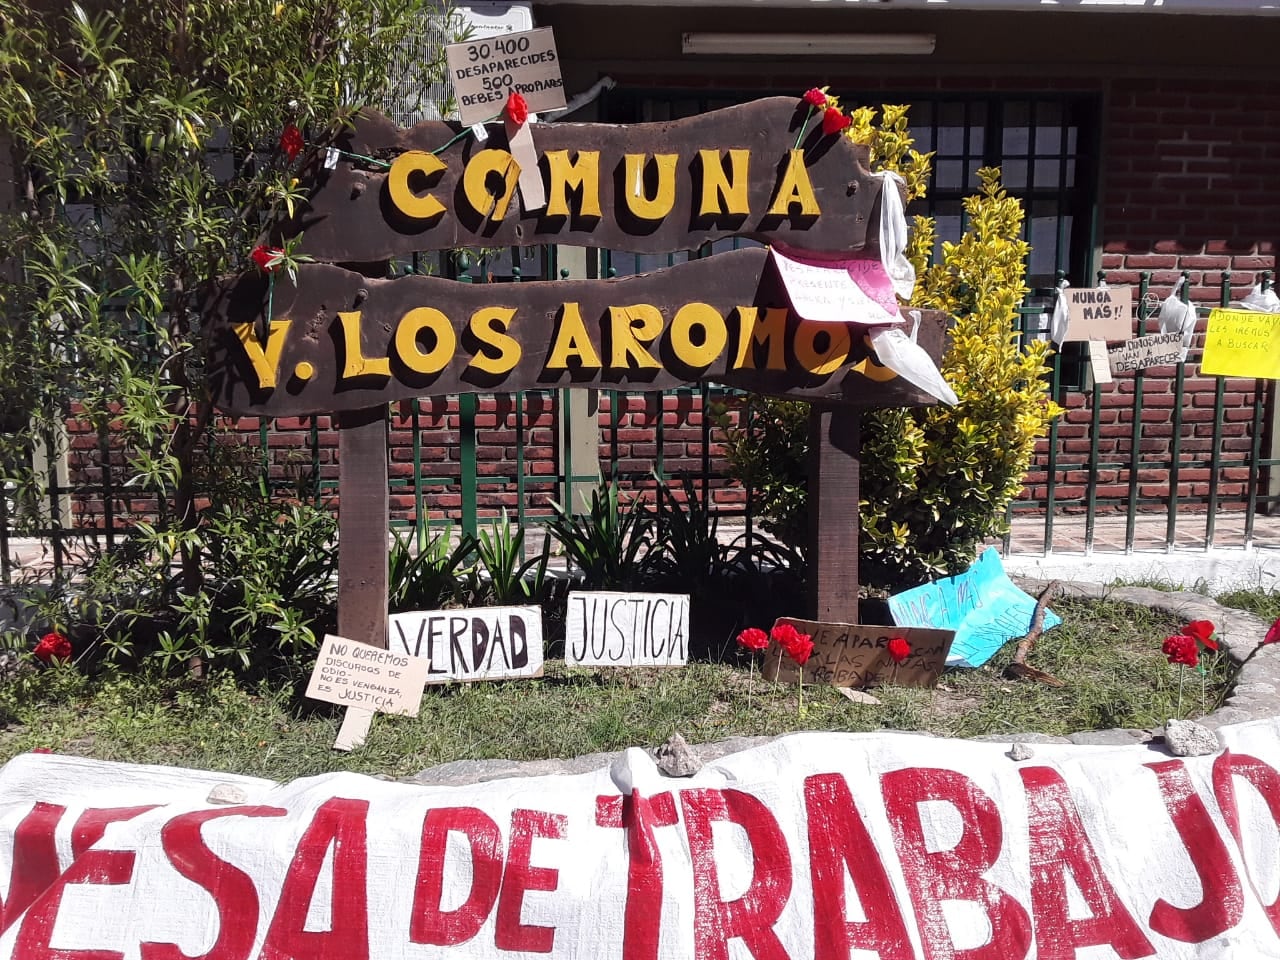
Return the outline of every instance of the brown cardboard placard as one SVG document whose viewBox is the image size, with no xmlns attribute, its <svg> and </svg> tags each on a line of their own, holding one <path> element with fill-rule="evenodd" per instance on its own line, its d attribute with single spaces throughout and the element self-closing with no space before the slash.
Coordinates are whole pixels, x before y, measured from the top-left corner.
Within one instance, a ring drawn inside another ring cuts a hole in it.
<svg viewBox="0 0 1280 960">
<path fill-rule="evenodd" d="M 429 663 L 426 657 L 413 657 L 332 635 L 325 635 L 306 692 L 306 697 L 366 711 L 413 716 L 418 715 Z"/>
<path fill-rule="evenodd" d="M 1109 349 L 1109 364 L 1113 374 L 1126 373 L 1152 366 L 1170 365 L 1185 361 L 1185 350 L 1182 333 L 1174 332 L 1150 335 L 1131 339 Z"/>
<path fill-rule="evenodd" d="M 802 634 L 809 634 L 814 645 L 813 653 L 804 666 L 804 682 L 856 688 L 882 684 L 915 687 L 934 687 L 944 667 L 955 631 L 880 625 L 863 625 L 812 621 L 781 617 L 776 624 L 790 623 Z M 763 675 L 766 680 L 797 681 L 798 668 L 777 643 L 772 641 L 764 653 Z M 902 637 L 910 644 L 911 654 L 902 664 L 895 664 L 886 649 L 892 637 Z"/>
<path fill-rule="evenodd" d="M 1116 341 L 1129 340 L 1133 333 L 1132 316 L 1132 289 L 1128 286 L 1077 288 L 1068 287 L 1059 294 L 1067 299 L 1068 325 L 1064 341 Z"/>
<path fill-rule="evenodd" d="M 448 68 L 463 125 L 470 126 L 496 116 L 501 112 L 511 92 L 519 92 L 525 99 L 531 112 L 537 113 L 564 107 L 566 102 L 552 27 L 535 29 L 466 41 L 445 46 Z"/>
</svg>

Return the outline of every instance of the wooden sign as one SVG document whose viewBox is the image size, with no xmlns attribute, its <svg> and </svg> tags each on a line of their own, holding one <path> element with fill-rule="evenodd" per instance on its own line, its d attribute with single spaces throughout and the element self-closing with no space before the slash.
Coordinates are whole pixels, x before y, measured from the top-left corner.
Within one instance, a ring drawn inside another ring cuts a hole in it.
<svg viewBox="0 0 1280 960">
<path fill-rule="evenodd" d="M 518 92 L 524 97 L 531 112 L 553 110 L 566 105 L 558 57 L 552 28 L 543 28 L 476 39 L 445 46 L 445 54 L 462 124 L 469 126 L 491 119 L 500 113 L 511 92 Z"/>
<path fill-rule="evenodd" d="M 305 694 L 309 698 L 368 711 L 417 716 L 425 684 L 428 666 L 427 658 L 406 655 L 326 634 Z"/>
<path fill-rule="evenodd" d="M 784 618 L 777 623 L 790 623 L 801 633 L 809 634 L 814 645 L 813 654 L 803 667 L 805 682 L 827 684 L 842 687 L 860 687 L 888 684 L 912 687 L 934 687 L 943 671 L 954 631 L 945 630 L 821 622 Z M 799 668 L 774 641 L 764 653 L 763 674 L 766 680 L 797 681 Z M 904 637 L 910 645 L 911 653 L 901 664 L 896 664 L 887 651 L 892 637 Z"/>
<path fill-rule="evenodd" d="M 245 273 L 222 287 L 204 320 L 209 339 L 209 381 L 218 407 L 235 413 L 266 416 L 304 415 L 359 409 L 424 395 L 560 387 L 622 387 L 633 390 L 661 390 L 705 379 L 760 392 L 875 406 L 925 404 L 932 399 L 877 362 L 856 325 L 804 322 L 789 312 L 772 276 L 765 276 L 768 251 L 757 246 L 643 275 L 613 280 L 548 281 L 513 284 L 465 284 L 436 277 L 412 276 L 380 281 L 331 265 L 303 264 L 296 285 L 278 277 L 271 300 L 274 312 L 264 337 L 260 333 L 268 300 L 266 277 Z M 918 340 L 936 361 L 943 351 L 946 317 L 926 310 Z"/>
<path fill-rule="evenodd" d="M 797 97 L 761 100 L 671 122 L 624 125 L 554 123 L 529 125 L 546 196 L 546 207 L 523 211 L 516 188 L 521 170 L 510 153 L 503 124 L 489 124 L 484 144 L 468 135 L 445 147 L 460 132 L 457 124 L 429 121 L 404 130 L 376 112 L 364 112 L 335 145 L 344 152 L 336 169 L 328 170 L 318 156 L 298 175 L 311 196 L 307 205 L 275 231 L 275 241 L 302 230 L 301 252 L 329 262 L 370 262 L 430 250 L 556 243 L 655 253 L 694 249 L 713 240 L 740 235 L 814 251 L 841 251 L 847 257 L 878 241 L 878 201 L 883 182 L 868 172 L 869 150 L 840 135 L 823 136 L 820 123 L 811 123 L 799 147 L 794 146 L 807 109 Z"/>
<path fill-rule="evenodd" d="M 1093 288 L 1066 288 L 1060 295 L 1066 297 L 1068 312 L 1068 326 L 1064 341 L 1120 341 L 1130 339 L 1133 334 L 1132 311 L 1132 290 L 1127 286 Z"/>
<path fill-rule="evenodd" d="M 569 593 L 566 622 L 565 659 L 569 665 L 600 666 L 680 666 L 687 663 L 689 627 L 689 596 L 683 595 L 590 591 Z"/>
<path fill-rule="evenodd" d="M 1256 311 L 1218 308 L 1210 311 L 1200 372 L 1210 375 L 1280 379 L 1280 314 L 1269 314 Z"/>
<path fill-rule="evenodd" d="M 534 606 L 518 606 L 399 613 L 389 616 L 389 650 L 415 657 L 425 657 L 431 662 L 425 678 L 428 685 L 454 681 L 491 680 L 542 676 L 543 669 L 543 642 L 541 608 Z"/>
<path fill-rule="evenodd" d="M 1115 347 L 1110 348 L 1108 352 L 1110 369 L 1113 374 L 1126 373 L 1152 366 L 1170 365 L 1178 363 L 1184 359 L 1183 334 L 1175 332 L 1140 337 L 1129 340 Z"/>
</svg>

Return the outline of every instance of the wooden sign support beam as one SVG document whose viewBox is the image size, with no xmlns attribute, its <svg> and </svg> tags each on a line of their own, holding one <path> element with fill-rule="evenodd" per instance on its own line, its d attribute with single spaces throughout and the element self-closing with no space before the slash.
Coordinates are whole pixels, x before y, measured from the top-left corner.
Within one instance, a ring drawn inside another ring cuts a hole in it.
<svg viewBox="0 0 1280 960">
<path fill-rule="evenodd" d="M 388 583 L 388 554 L 387 525 L 389 513 L 386 406 L 341 413 L 337 419 L 339 438 L 339 506 L 338 567 L 339 579 L 338 634 L 350 640 L 387 649 Z M 346 752 L 362 745 L 374 712 L 362 708 L 348 707 L 334 747 Z"/>
<path fill-rule="evenodd" d="M 858 623 L 859 580 L 858 575 L 859 540 L 860 424 L 861 411 L 855 408 L 822 406 L 814 404 L 809 413 L 809 506 L 808 607 L 813 620 L 825 622 Z"/>
</svg>

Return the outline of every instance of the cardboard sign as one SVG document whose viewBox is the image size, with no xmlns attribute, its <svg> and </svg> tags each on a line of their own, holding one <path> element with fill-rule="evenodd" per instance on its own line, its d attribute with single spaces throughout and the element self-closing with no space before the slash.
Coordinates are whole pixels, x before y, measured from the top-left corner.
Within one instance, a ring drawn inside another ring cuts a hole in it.
<svg viewBox="0 0 1280 960">
<path fill-rule="evenodd" d="M 954 633 L 948 630 L 872 625 L 830 623 L 784 618 L 777 623 L 790 623 L 801 633 L 809 634 L 814 645 L 813 653 L 804 666 L 804 681 L 843 687 L 860 687 L 887 684 L 911 687 L 934 687 L 942 673 Z M 766 680 L 796 681 L 800 668 L 777 643 L 771 642 L 764 655 L 762 674 Z M 895 663 L 887 651 L 889 640 L 894 637 L 905 638 L 911 647 L 911 655 L 900 664 Z"/>
<path fill-rule="evenodd" d="M 466 41 L 444 47 L 462 124 L 468 126 L 496 117 L 500 114 L 511 92 L 520 92 L 533 114 L 566 106 L 560 67 L 552 29 L 545 27 L 532 30 Z"/>
<path fill-rule="evenodd" d="M 535 606 L 517 606 L 399 613 L 389 616 L 389 646 L 392 651 L 430 660 L 425 682 L 433 685 L 453 681 L 489 680 L 542 676 L 543 670 L 543 641 L 541 609 Z"/>
<path fill-rule="evenodd" d="M 565 660 L 570 665 L 608 666 L 681 666 L 687 663 L 689 627 L 689 596 L 683 595 L 590 591 L 569 593 L 565 640 Z"/>
<path fill-rule="evenodd" d="M 1210 312 L 1200 372 L 1210 375 L 1280 379 L 1280 314 L 1271 314 L 1255 311 L 1218 308 Z"/>
<path fill-rule="evenodd" d="M 1118 341 L 1131 339 L 1133 333 L 1132 314 L 1132 291 L 1128 285 L 1102 288 L 1067 288 L 1059 294 L 1067 299 L 1068 325 L 1064 341 Z"/>
<path fill-rule="evenodd" d="M 1183 360 L 1183 334 L 1174 332 L 1158 334 L 1131 339 L 1120 345 L 1109 349 L 1108 353 L 1111 373 L 1115 374 L 1126 373 L 1152 366 L 1175 364 Z"/>
<path fill-rule="evenodd" d="M 975 667 L 983 665 L 1007 640 L 1025 635 L 1030 627 L 1036 601 L 1008 579 L 995 548 L 987 548 L 967 572 L 905 591 L 889 598 L 890 613 L 899 626 L 930 627 L 956 631 L 947 659 L 948 665 Z M 1047 608 L 1043 622 L 1046 631 L 1060 624 L 1062 618 Z"/>
<path fill-rule="evenodd" d="M 417 716 L 426 680 L 428 662 L 425 657 L 415 657 L 326 634 L 305 694 L 309 698 L 384 713 Z"/>
<path fill-rule="evenodd" d="M 855 278 L 849 264 L 857 261 L 806 261 L 782 254 L 774 247 L 771 257 L 793 311 L 804 320 L 832 323 L 854 322 L 870 325 L 884 325 L 901 321 L 890 280 L 879 260 L 866 260 L 859 262 L 856 275 L 878 295 L 872 297 Z M 879 268 L 878 275 L 871 265 Z"/>
<path fill-rule="evenodd" d="M 1090 340 L 1088 344 L 1088 349 L 1090 365 L 1090 372 L 1094 382 L 1100 384 L 1105 384 L 1113 381 L 1108 352 L 1106 342 L 1099 340 Z"/>
</svg>

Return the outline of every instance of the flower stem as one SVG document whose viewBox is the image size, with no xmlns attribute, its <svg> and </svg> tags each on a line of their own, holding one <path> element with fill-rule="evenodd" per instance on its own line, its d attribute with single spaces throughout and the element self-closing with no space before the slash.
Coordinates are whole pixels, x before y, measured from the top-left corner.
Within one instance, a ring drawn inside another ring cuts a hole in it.
<svg viewBox="0 0 1280 960">
<path fill-rule="evenodd" d="M 809 122 L 812 118 L 814 111 L 814 107 L 810 104 L 804 121 L 801 127 L 793 149 L 798 149 L 806 131 Z"/>
<path fill-rule="evenodd" d="M 804 713 L 803 696 L 803 666 L 801 665 L 799 669 L 799 685 L 798 714 L 799 717 L 803 717 Z"/>
<path fill-rule="evenodd" d="M 1179 684 L 1177 708 L 1177 712 L 1180 719 L 1182 712 L 1182 703 L 1183 687 L 1186 669 L 1184 665 L 1180 667 L 1179 676 Z"/>
<path fill-rule="evenodd" d="M 268 273 L 268 304 L 266 317 L 267 317 L 268 326 L 273 318 L 274 272 Z"/>
</svg>

